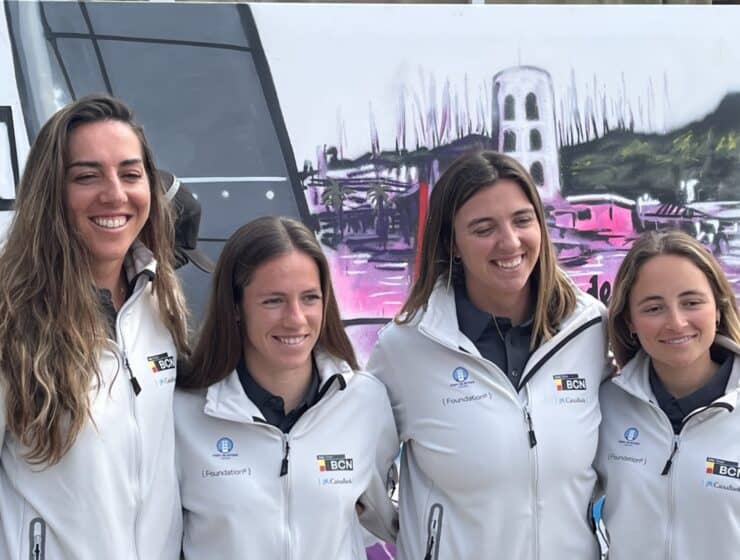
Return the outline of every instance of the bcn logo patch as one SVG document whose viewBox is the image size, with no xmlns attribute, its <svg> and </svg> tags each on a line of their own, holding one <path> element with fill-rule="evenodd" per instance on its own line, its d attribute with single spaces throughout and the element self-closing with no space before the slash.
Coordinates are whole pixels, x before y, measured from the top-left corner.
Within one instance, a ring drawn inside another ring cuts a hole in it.
<svg viewBox="0 0 740 560">
<path fill-rule="evenodd" d="M 317 459 L 319 470 L 320 472 L 335 471 L 353 471 L 353 459 L 347 457 L 343 454 L 340 455 L 318 455 Z"/>
<path fill-rule="evenodd" d="M 151 371 L 156 374 L 156 373 L 171 369 L 175 369 L 176 363 L 174 357 L 166 353 L 161 353 L 161 354 L 150 356 L 147 358 Z"/>
<path fill-rule="evenodd" d="M 585 391 L 587 388 L 586 383 L 586 379 L 578 376 L 578 374 L 564 374 L 552 376 L 555 382 L 556 391 Z"/>
<path fill-rule="evenodd" d="M 710 457 L 707 457 L 706 462 L 706 468 L 705 470 L 706 474 L 714 474 L 731 478 L 740 479 L 740 467 L 738 462 L 729 461 Z"/>
</svg>

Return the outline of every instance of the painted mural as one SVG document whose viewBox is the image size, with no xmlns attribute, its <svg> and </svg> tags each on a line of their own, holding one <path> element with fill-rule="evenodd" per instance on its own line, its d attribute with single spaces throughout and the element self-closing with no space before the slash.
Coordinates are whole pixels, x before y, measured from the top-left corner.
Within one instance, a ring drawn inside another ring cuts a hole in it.
<svg viewBox="0 0 740 560">
<path fill-rule="evenodd" d="M 531 171 L 547 209 L 547 223 L 561 264 L 580 287 L 606 303 L 617 267 L 633 240 L 645 230 L 677 228 L 690 232 L 715 254 L 740 293 L 740 51 L 736 39 L 740 10 L 734 7 L 566 6 L 426 6 L 144 3 L 22 2 L 4 0 L 0 26 L 0 227 L 10 219 L 15 187 L 31 140 L 49 115 L 64 104 L 89 92 L 108 91 L 132 104 L 153 145 L 159 166 L 176 174 L 195 193 L 203 207 L 199 246 L 215 259 L 227 237 L 241 224 L 264 213 L 294 216 L 314 228 L 330 260 L 344 319 L 363 362 L 380 329 L 401 307 L 413 279 L 429 194 L 441 172 L 460 154 L 479 147 L 509 152 Z M 205 303 L 209 277 L 190 264 L 180 271 L 196 319 Z M 392 553 L 378 546 L 373 553 L 388 559 Z"/>
</svg>

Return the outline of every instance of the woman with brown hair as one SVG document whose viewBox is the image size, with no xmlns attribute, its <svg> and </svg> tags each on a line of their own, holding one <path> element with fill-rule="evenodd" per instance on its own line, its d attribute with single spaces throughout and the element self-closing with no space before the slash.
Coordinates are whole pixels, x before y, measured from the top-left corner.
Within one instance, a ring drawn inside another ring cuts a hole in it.
<svg viewBox="0 0 740 560">
<path fill-rule="evenodd" d="M 283 558 L 357 560 L 366 558 L 357 518 L 380 538 L 393 539 L 395 512 L 385 490 L 398 445 L 391 409 L 382 383 L 358 370 L 354 352 L 343 327 L 331 283 L 328 263 L 313 233 L 302 224 L 288 218 L 266 217 L 254 220 L 236 231 L 225 244 L 214 273 L 213 289 L 203 325 L 187 375 L 179 377 L 175 403 L 177 453 L 184 517 L 183 553 L 186 559 Z"/>
<path fill-rule="evenodd" d="M 598 387 L 608 372 L 604 309 L 600 303 L 577 289 L 558 266 L 548 235 L 543 207 L 532 178 L 514 158 L 483 150 L 459 158 L 444 172 L 432 191 L 422 244 L 419 275 L 397 319 L 382 331 L 367 368 L 387 385 L 402 446 L 398 559 L 509 558 L 520 560 L 595 558 L 597 545 L 589 527 L 587 510 L 596 479 L 592 464 L 596 449 L 599 420 Z"/>
<path fill-rule="evenodd" d="M 0 496 L 0 556 L 7 558 L 111 559 L 152 558 L 179 558 L 181 519 L 175 467 L 172 407 L 176 358 L 188 350 L 184 300 L 172 266 L 173 231 L 169 208 L 157 178 L 153 157 L 141 129 L 124 103 L 106 96 L 88 96 L 62 108 L 45 124 L 32 146 L 18 190 L 15 216 L 0 255 Z"/>
<path fill-rule="evenodd" d="M 610 304 L 609 337 L 621 373 L 601 387 L 603 415 L 596 465 L 606 493 L 603 517 L 611 535 L 610 560 L 625 560 L 642 557 L 682 560 L 701 558 L 734 558 L 740 545 L 740 504 L 737 494 L 740 490 L 740 425 L 736 410 L 740 386 L 740 324 L 733 290 L 720 265 L 701 243 L 681 231 L 650 232 L 636 241 L 624 259 L 615 280 L 615 291 Z"/>
</svg>

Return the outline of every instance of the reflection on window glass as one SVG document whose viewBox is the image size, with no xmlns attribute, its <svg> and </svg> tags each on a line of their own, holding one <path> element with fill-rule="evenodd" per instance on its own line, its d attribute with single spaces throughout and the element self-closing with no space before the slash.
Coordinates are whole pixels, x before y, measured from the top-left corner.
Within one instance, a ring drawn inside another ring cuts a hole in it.
<svg viewBox="0 0 740 560">
<path fill-rule="evenodd" d="M 193 4 L 164 4 L 150 3 L 145 6 L 145 10 L 134 9 L 127 3 L 92 3 L 86 3 L 94 34 L 161 40 L 177 40 L 223 44 L 248 47 L 247 40 L 241 22 L 238 6 L 226 4 L 222 5 L 210 4 L 203 5 Z"/>
<path fill-rule="evenodd" d="M 60 54 L 71 81 L 75 97 L 78 98 L 90 93 L 105 93 L 107 90 L 101 74 L 98 61 L 93 48 L 92 41 L 85 39 L 59 39 L 57 43 Z"/>
<path fill-rule="evenodd" d="M 51 44 L 46 40 L 41 15 L 41 4 L 36 2 L 9 2 L 5 4 L 8 14 L 9 27 L 15 41 L 17 50 L 22 55 L 19 64 L 25 86 L 21 93 L 24 97 L 23 102 L 29 136 L 34 137 L 44 122 L 57 110 L 71 101 L 71 96 Z"/>
<path fill-rule="evenodd" d="M 113 92 L 133 106 L 140 120 L 147 125 L 147 132 L 159 159 L 175 166 L 178 176 L 286 176 L 287 169 L 257 73 L 250 54 L 232 50 L 181 45 L 142 43 L 105 40 L 99 43 Z"/>
<path fill-rule="evenodd" d="M 45 17 L 50 30 L 54 33 L 86 33 L 89 31 L 83 17 L 79 2 L 54 2 L 45 2 L 41 4 L 41 8 Z"/>
</svg>

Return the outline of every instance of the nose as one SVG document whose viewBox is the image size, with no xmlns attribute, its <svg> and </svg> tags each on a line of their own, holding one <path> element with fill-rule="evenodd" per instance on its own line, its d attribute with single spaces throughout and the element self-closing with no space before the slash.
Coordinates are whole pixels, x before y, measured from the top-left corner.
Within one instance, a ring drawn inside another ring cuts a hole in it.
<svg viewBox="0 0 740 560">
<path fill-rule="evenodd" d="M 499 229 L 498 248 L 505 251 L 512 251 L 520 248 L 520 240 L 516 231 L 511 224 L 504 224 Z"/>
<path fill-rule="evenodd" d="M 108 204 L 121 204 L 126 202 L 127 198 L 126 191 L 122 182 L 118 175 L 114 173 L 105 178 L 103 189 L 100 195 L 101 202 Z"/>
<path fill-rule="evenodd" d="M 291 300 L 286 307 L 284 317 L 285 326 L 296 327 L 303 326 L 306 322 L 305 314 L 300 300 L 296 299 L 297 300 Z"/>
<path fill-rule="evenodd" d="M 671 308 L 668 313 L 668 327 L 675 330 L 679 330 L 686 326 L 687 322 L 683 312 L 678 308 Z"/>
</svg>

